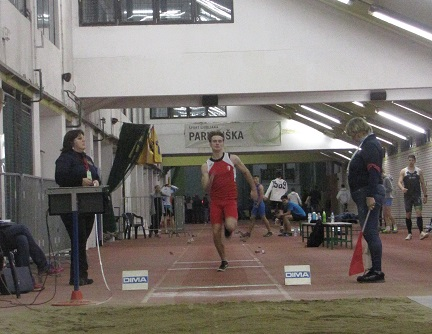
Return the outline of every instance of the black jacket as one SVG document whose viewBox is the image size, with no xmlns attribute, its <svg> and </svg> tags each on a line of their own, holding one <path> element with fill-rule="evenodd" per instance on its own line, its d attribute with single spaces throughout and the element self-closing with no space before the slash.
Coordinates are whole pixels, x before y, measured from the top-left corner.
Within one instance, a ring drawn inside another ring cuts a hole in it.
<svg viewBox="0 0 432 334">
<path fill-rule="evenodd" d="M 93 161 L 89 156 L 84 153 L 80 153 L 70 150 L 71 151 L 62 152 L 59 157 L 56 161 L 55 180 L 57 184 L 61 187 L 78 187 L 82 186 L 82 179 L 87 177 L 87 171 L 84 159 L 87 159 L 88 167 L 92 175 L 92 179 L 101 182 L 98 173 L 98 171 Z"/>
<path fill-rule="evenodd" d="M 367 196 L 372 198 L 372 195 L 377 194 L 377 185 L 383 183 L 382 178 L 382 171 L 383 151 L 381 145 L 374 134 L 371 134 L 366 137 L 360 145 L 360 149 L 354 154 L 350 162 L 348 172 L 348 180 L 351 193 L 363 187 L 367 187 Z"/>
</svg>

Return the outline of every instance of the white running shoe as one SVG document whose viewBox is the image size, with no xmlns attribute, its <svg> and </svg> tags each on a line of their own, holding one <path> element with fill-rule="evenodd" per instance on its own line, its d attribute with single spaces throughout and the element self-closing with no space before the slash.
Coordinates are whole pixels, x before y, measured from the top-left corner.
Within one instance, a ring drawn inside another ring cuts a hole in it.
<svg viewBox="0 0 432 334">
<path fill-rule="evenodd" d="M 430 235 L 427 233 L 422 231 L 420 234 L 420 240 L 422 240 L 428 237 Z"/>
<path fill-rule="evenodd" d="M 412 238 L 412 234 L 408 234 L 406 238 L 404 239 L 407 240 L 411 240 Z"/>
</svg>

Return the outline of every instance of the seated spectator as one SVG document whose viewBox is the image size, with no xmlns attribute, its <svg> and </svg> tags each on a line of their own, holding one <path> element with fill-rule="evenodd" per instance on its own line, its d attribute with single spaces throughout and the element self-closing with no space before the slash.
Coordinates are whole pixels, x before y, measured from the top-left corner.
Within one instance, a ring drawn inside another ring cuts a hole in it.
<svg viewBox="0 0 432 334">
<path fill-rule="evenodd" d="M 63 268 L 57 268 L 50 264 L 41 248 L 37 244 L 27 227 L 22 224 L 9 223 L 5 224 L 0 224 L 0 246 L 4 254 L 8 252 L 16 250 L 15 263 L 17 267 L 30 266 L 30 257 L 37 266 L 39 276 L 48 275 L 55 275 L 63 271 Z M 33 278 L 35 291 L 43 289 L 41 285 L 37 284 Z"/>
<path fill-rule="evenodd" d="M 288 196 L 284 194 L 281 198 L 282 202 L 283 213 L 279 214 L 277 217 L 283 219 L 283 230 L 279 236 L 287 236 L 292 235 L 291 230 L 291 225 L 290 220 L 297 221 L 307 220 L 306 214 L 299 204 L 288 201 Z"/>
</svg>

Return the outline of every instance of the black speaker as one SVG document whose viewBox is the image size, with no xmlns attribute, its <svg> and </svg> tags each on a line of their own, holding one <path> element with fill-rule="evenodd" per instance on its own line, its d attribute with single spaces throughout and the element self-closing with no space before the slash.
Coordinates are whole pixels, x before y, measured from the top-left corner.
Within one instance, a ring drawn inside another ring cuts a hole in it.
<svg viewBox="0 0 432 334">
<path fill-rule="evenodd" d="M 218 95 L 203 95 L 202 98 L 202 104 L 204 107 L 217 106 L 218 104 Z"/>
<path fill-rule="evenodd" d="M 378 100 L 386 100 L 386 91 L 374 91 L 370 93 L 370 99 L 371 101 Z"/>
</svg>

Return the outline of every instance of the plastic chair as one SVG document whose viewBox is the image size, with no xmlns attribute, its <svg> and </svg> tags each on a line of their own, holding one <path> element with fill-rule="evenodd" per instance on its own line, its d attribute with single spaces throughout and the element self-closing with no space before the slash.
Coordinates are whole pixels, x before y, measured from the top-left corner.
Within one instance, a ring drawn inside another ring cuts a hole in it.
<svg viewBox="0 0 432 334">
<path fill-rule="evenodd" d="M 131 237 L 131 231 L 133 227 L 135 231 L 135 239 L 137 239 L 138 233 L 138 228 L 141 227 L 143 231 L 144 238 L 146 238 L 146 234 L 144 225 L 144 221 L 143 217 L 131 212 L 126 212 L 122 214 L 123 220 L 124 237 L 130 239 Z"/>
</svg>

